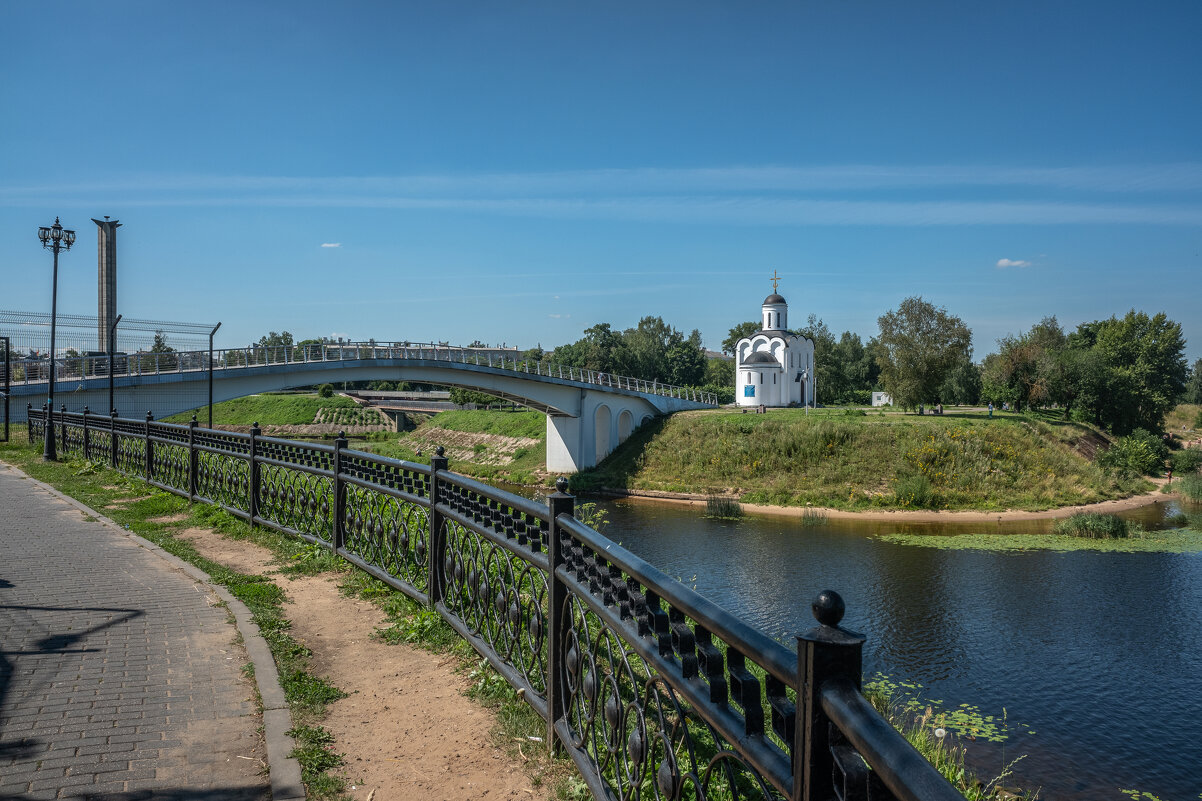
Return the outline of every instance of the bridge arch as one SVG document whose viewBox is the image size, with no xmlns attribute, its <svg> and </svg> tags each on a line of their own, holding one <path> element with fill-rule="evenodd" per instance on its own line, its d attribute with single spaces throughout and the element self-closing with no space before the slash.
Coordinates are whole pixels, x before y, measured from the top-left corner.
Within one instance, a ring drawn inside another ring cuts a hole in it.
<svg viewBox="0 0 1202 801">
<path fill-rule="evenodd" d="M 610 454 L 612 443 L 612 412 L 607 404 L 601 403 L 596 409 L 594 416 L 595 448 L 596 460 L 598 463 Z"/>
<path fill-rule="evenodd" d="M 632 432 L 634 427 L 633 422 L 633 415 L 629 409 L 626 409 L 621 411 L 618 417 L 618 443 L 620 444 L 626 440 Z"/>
</svg>

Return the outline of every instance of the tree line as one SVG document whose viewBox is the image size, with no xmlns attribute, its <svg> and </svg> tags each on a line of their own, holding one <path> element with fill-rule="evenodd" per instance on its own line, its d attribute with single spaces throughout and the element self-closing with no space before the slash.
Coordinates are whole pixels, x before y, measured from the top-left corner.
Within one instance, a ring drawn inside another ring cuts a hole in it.
<svg viewBox="0 0 1202 801">
<path fill-rule="evenodd" d="M 1187 368 L 1181 326 L 1164 315 L 1132 310 L 1123 317 L 1081 323 L 1074 332 L 1065 331 L 1054 317 L 1044 318 L 1026 333 L 1002 337 L 996 350 L 979 363 L 973 361 L 972 332 L 959 317 L 918 297 L 910 297 L 878 318 L 878 334 L 864 344 L 856 333 L 845 331 L 837 340 L 820 318 L 810 315 L 806 326 L 793 332 L 814 341 L 818 401 L 823 404 L 865 404 L 873 390 L 885 390 L 898 406 L 1004 404 L 1016 410 L 1058 408 L 1065 417 L 1090 422 L 1122 436 L 1137 429 L 1161 431 L 1165 415 L 1179 402 L 1202 403 L 1202 358 Z M 750 321 L 731 328 L 722 350 L 733 355 L 739 340 L 760 330 L 760 322 Z"/>
<path fill-rule="evenodd" d="M 1005 336 L 980 363 L 973 361 L 972 332 L 960 318 L 918 296 L 910 297 L 878 318 L 878 333 L 866 342 L 855 332 L 845 331 L 837 338 L 820 317 L 809 315 L 805 326 L 792 332 L 814 341 L 818 402 L 824 405 L 867 404 L 874 389 L 888 392 L 897 406 L 1005 404 L 1015 410 L 1058 408 L 1065 417 L 1090 422 L 1121 436 L 1138 429 L 1161 431 L 1165 415 L 1179 402 L 1202 403 L 1202 358 L 1189 369 L 1184 356 L 1185 342 L 1180 325 L 1161 313 L 1152 316 L 1134 309 L 1124 316 L 1082 323 L 1073 331 L 1065 331 L 1055 317 L 1044 318 L 1025 333 Z M 557 364 L 715 392 L 724 404 L 734 400 L 734 361 L 707 355 L 696 328 L 687 335 L 657 316 L 644 316 L 636 326 L 621 331 L 604 322 L 585 329 L 580 339 L 545 352 L 540 346 L 521 353 L 521 360 Z M 748 321 L 731 328 L 721 350 L 732 356 L 739 340 L 760 330 L 759 321 Z M 291 333 L 265 335 L 258 344 L 265 348 L 294 344 Z M 488 403 L 495 398 L 457 389 L 458 402 Z M 363 388 L 385 388 L 386 382 L 360 382 Z M 295 345 L 320 342 L 314 338 Z"/>
</svg>

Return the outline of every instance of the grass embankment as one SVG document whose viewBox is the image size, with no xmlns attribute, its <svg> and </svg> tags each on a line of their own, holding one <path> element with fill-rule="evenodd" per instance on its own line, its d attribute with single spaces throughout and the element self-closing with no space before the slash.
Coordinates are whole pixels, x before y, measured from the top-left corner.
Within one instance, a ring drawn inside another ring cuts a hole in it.
<svg viewBox="0 0 1202 801">
<path fill-rule="evenodd" d="M 445 447 L 451 470 L 487 481 L 496 481 L 527 485 L 541 483 L 545 474 L 546 453 L 545 416 L 541 413 L 527 410 L 518 411 L 455 410 L 439 413 L 425 420 L 414 430 L 401 434 L 375 435 L 366 443 L 354 443 L 352 447 L 394 458 L 427 463 L 432 452 L 439 445 Z"/>
<path fill-rule="evenodd" d="M 348 447 L 389 457 L 425 463 L 438 445 L 444 446 L 453 471 L 484 480 L 530 485 L 544 482 L 546 457 L 545 415 L 532 411 L 451 410 L 432 415 L 420 414 L 408 415 L 417 428 L 403 433 L 377 430 L 381 421 L 376 410 L 362 407 L 346 396 L 321 397 L 315 394 L 260 394 L 214 404 L 214 425 L 220 427 L 248 427 L 257 422 L 266 431 L 282 437 L 307 434 L 296 427 L 313 426 L 309 434 L 332 438 L 341 429 L 358 434 Z M 163 419 L 167 422 L 187 423 L 195 412 L 190 411 Z M 207 409 L 196 410 L 197 416 L 207 424 Z M 271 431 L 285 426 L 284 431 Z"/>
<path fill-rule="evenodd" d="M 250 426 L 257 421 L 261 426 L 300 425 L 313 424 L 320 411 L 324 409 L 336 409 L 357 410 L 359 406 L 350 398 L 337 395 L 324 399 L 315 394 L 273 394 L 267 393 L 239 398 L 213 404 L 214 424 L 218 426 Z M 165 422 L 185 423 L 190 421 L 194 412 L 203 423 L 207 424 L 207 407 L 163 418 Z"/>
<path fill-rule="evenodd" d="M 915 509 L 1037 510 L 1125 497 L 1152 488 L 1145 479 L 1110 476 L 1080 454 L 1093 452 L 1104 439 L 1097 430 L 1079 423 L 1023 415 L 952 412 L 939 416 L 863 413 L 838 410 L 810 411 L 787 409 L 760 415 L 728 410 L 683 413 L 645 425 L 599 467 L 580 473 L 571 480 L 574 490 L 630 489 L 704 494 L 732 494 L 745 503 L 797 506 L 812 505 L 846 510 Z"/>
</svg>

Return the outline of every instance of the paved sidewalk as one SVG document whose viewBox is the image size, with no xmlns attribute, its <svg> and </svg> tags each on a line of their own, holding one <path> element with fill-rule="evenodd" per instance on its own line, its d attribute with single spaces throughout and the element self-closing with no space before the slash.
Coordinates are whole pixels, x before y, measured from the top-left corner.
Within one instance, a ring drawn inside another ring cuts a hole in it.
<svg viewBox="0 0 1202 801">
<path fill-rule="evenodd" d="M 15 470 L 0 463 L 0 799 L 84 798 L 111 801 L 159 798 L 177 801 L 246 801 L 270 798 L 252 684 L 241 672 L 248 660 L 245 650 L 234 642 L 237 632 L 212 590 L 129 538 L 84 513 Z"/>
</svg>

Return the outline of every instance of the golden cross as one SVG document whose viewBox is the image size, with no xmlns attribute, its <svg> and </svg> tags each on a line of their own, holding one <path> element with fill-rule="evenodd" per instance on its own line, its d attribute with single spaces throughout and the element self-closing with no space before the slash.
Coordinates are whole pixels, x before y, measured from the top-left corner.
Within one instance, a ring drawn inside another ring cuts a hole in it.
<svg viewBox="0 0 1202 801">
<path fill-rule="evenodd" d="M 777 286 L 781 276 L 777 275 L 777 270 L 774 270 L 774 274 L 771 278 L 773 285 L 774 293 L 777 289 Z"/>
</svg>

